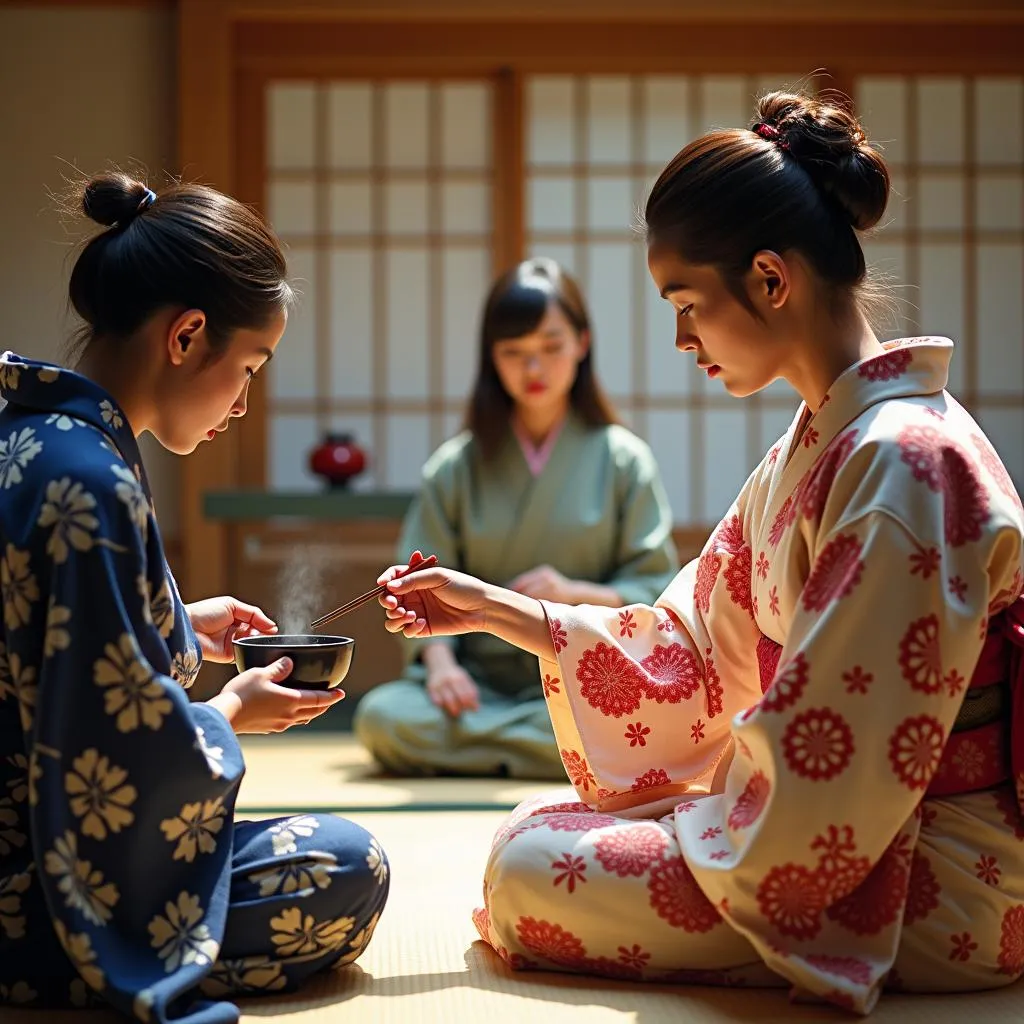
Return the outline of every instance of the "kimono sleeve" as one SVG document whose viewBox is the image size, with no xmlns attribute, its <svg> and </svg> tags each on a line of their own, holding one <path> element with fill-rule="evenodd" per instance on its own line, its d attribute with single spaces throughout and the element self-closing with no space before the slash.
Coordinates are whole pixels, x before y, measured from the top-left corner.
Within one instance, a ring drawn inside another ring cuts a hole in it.
<svg viewBox="0 0 1024 1024">
<path fill-rule="evenodd" d="M 936 772 L 983 643 L 990 591 L 987 560 L 971 544 L 955 548 L 944 540 L 939 516 L 937 535 L 918 536 L 889 511 L 870 510 L 821 534 L 779 664 L 764 697 L 735 722 L 736 755 L 726 778 L 725 793 L 689 805 L 676 818 L 686 860 L 702 890 L 736 928 L 748 936 L 771 967 L 804 989 L 823 997 L 837 986 L 819 967 L 833 958 L 859 954 L 857 981 L 848 992 L 859 1012 L 869 1011 L 897 943 L 906 908 L 917 829 L 916 810 Z"/>
<path fill-rule="evenodd" d="M 225 717 L 206 704 L 191 704 L 183 688 L 171 677 L 168 651 L 153 623 L 146 587 L 145 531 L 154 527 L 143 491 L 124 468 L 100 466 L 59 482 L 68 516 L 42 515 L 38 535 L 52 557 L 44 648 L 31 722 L 33 793 L 30 812 L 38 875 L 59 939 L 85 982 L 121 1012 L 148 1020 L 177 1020 L 217 1024 L 238 1019 L 235 1006 L 182 997 L 196 986 L 215 962 L 224 932 L 229 896 L 234 802 L 244 768 L 238 743 Z"/>
<path fill-rule="evenodd" d="M 401 529 L 395 555 L 400 563 L 407 560 L 411 552 L 418 549 L 425 554 L 436 554 L 440 565 L 455 568 L 459 568 L 462 559 L 456 514 L 455 489 L 457 485 L 453 466 L 442 450 L 429 460 L 424 468 L 420 489 L 408 510 Z M 454 651 L 458 645 L 457 637 L 440 637 L 425 639 L 399 637 L 406 665 L 419 660 L 423 647 L 429 644 L 445 644 Z"/>
<path fill-rule="evenodd" d="M 653 606 L 637 604 L 618 609 L 543 603 L 553 641 L 554 660 L 541 659 L 541 679 L 556 739 L 567 774 L 583 801 L 600 810 L 638 817 L 666 812 L 684 795 L 709 793 L 718 772 L 731 755 L 730 719 L 760 696 L 756 651 L 759 634 L 752 615 L 751 548 L 744 535 L 744 517 L 755 474 L 707 543 L 701 557 L 684 567 Z"/>
<path fill-rule="evenodd" d="M 622 477 L 621 496 L 618 510 L 619 530 L 615 568 L 606 582 L 619 594 L 623 605 L 652 603 L 666 588 L 679 568 L 678 554 L 672 538 L 673 516 L 654 456 L 646 445 L 636 443 L 625 455 Z"/>
</svg>

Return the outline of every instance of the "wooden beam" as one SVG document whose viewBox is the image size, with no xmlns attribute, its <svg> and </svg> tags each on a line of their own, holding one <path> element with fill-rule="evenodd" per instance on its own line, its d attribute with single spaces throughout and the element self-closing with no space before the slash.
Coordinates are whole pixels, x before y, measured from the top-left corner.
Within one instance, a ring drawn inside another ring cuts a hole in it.
<svg viewBox="0 0 1024 1024">
<path fill-rule="evenodd" d="M 231 22 L 226 4 L 215 0 L 179 0 L 179 169 L 183 179 L 208 184 L 230 193 L 233 188 L 234 127 Z M 191 600 L 223 592 L 228 580 L 227 550 L 223 527 L 204 518 L 201 502 L 204 491 L 236 485 L 239 456 L 237 431 L 228 431 L 214 442 L 201 444 L 198 450 L 184 460 L 182 469 L 180 523 L 182 550 L 183 587 Z"/>
<path fill-rule="evenodd" d="M 306 23 L 243 22 L 237 27 L 238 59 L 244 66 L 273 71 L 276 76 L 317 75 L 357 76 L 379 74 L 381 67 L 401 67 L 404 73 L 491 74 L 509 66 L 520 73 L 784 73 L 809 73 L 834 66 L 857 69 L 857 73 L 1018 73 L 1024 70 L 1024 25 L 921 25 L 908 22 L 870 25 L 857 22 L 787 25 L 776 22 L 749 22 L 740 32 L 732 25 L 711 21 L 694 22 L 684 29 L 674 22 L 551 22 L 541 27 L 518 19 L 500 22 L 477 20 L 448 24 L 419 20 L 384 27 L 371 21 Z"/>
<path fill-rule="evenodd" d="M 713 0 L 433 0 L 428 4 L 421 0 L 229 0 L 233 17 L 242 20 L 302 20 L 443 21 L 516 18 L 528 21 L 570 20 L 579 22 L 620 19 L 638 22 L 712 20 L 736 26 L 765 20 L 766 8 L 763 0 L 730 0 L 726 4 Z M 773 0 L 769 18 L 774 24 L 858 22 L 975 23 L 1024 22 L 1024 10 L 1019 0 L 975 0 L 974 4 L 957 0 L 865 0 L 825 3 L 820 0 Z"/>
</svg>

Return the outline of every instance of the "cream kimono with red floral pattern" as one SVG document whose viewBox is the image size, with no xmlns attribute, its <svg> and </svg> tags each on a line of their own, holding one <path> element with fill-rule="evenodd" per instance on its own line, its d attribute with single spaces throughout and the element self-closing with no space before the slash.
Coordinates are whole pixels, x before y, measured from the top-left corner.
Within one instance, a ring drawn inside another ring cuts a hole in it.
<svg viewBox="0 0 1024 1024">
<path fill-rule="evenodd" d="M 976 666 L 990 617 L 1022 591 L 1023 509 L 1009 476 L 973 418 L 944 390 L 953 345 L 943 338 L 907 339 L 842 374 L 812 417 L 802 413 L 749 479 L 697 562 L 683 569 L 654 607 L 634 606 L 618 610 L 545 604 L 558 660 L 541 664 L 550 715 L 574 790 L 521 805 L 493 843 L 477 926 L 512 966 L 577 970 L 627 978 L 792 986 L 797 998 L 825 999 L 866 1014 L 884 985 L 918 991 L 985 988 L 1006 984 L 1024 972 L 1024 825 L 1011 787 L 924 800 Z M 965 746 L 950 769 L 970 779 L 986 752 Z"/>
</svg>

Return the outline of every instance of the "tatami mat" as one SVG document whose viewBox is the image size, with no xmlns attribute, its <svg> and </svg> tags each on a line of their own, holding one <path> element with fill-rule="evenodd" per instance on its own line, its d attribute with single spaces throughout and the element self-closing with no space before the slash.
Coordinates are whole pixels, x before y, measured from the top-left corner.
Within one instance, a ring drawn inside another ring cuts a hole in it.
<svg viewBox="0 0 1024 1024">
<path fill-rule="evenodd" d="M 400 779 L 383 776 L 350 734 L 297 732 L 293 734 L 245 737 L 242 741 L 247 767 L 237 805 L 240 814 L 305 810 L 323 810 L 347 813 L 356 811 L 409 809 L 418 811 L 511 809 L 525 799 L 556 784 L 493 779 L 444 778 L 432 779 Z"/>
<path fill-rule="evenodd" d="M 360 963 L 314 980 L 299 995 L 242 1001 L 243 1023 L 270 1019 L 277 1024 L 517 1024 L 538 1020 L 546 1024 L 717 1024 L 740 1021 L 761 1024 L 795 1024 L 852 1021 L 852 1016 L 823 1007 L 790 1005 L 783 991 L 746 991 L 639 985 L 548 973 L 513 973 L 477 939 L 469 915 L 478 902 L 482 870 L 490 839 L 504 816 L 501 812 L 450 812 L 427 815 L 407 812 L 351 816 L 376 834 L 390 857 L 392 872 L 391 899 L 371 944 Z M 1018 1024 L 1024 1017 L 1024 989 L 1018 987 L 970 996 L 886 997 L 870 1019 L 871 1024 Z M 115 1024 L 112 1014 L 14 1011 L 4 1008 L 0 1013 L 2 1024 Z"/>
</svg>

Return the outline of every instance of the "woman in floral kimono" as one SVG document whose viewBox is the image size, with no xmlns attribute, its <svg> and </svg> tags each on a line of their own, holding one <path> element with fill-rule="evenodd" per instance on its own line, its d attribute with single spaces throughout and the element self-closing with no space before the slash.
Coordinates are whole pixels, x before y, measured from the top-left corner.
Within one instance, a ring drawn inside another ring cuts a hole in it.
<svg viewBox="0 0 1024 1024">
<path fill-rule="evenodd" d="M 783 377 L 804 400 L 790 428 L 751 475 L 697 562 L 685 568 L 655 604 L 615 610 L 540 602 L 437 567 L 389 583 L 388 628 L 415 636 L 486 630 L 538 655 L 560 753 L 575 790 L 519 807 L 493 844 L 477 924 L 482 936 L 512 965 L 650 979 L 792 987 L 796 998 L 824 1000 L 867 1014 L 884 986 L 912 991 L 952 991 L 1005 986 L 1024 972 L 1024 601 L 1024 512 L 1013 482 L 977 423 L 945 390 L 952 343 L 939 337 L 880 344 L 863 311 L 865 264 L 857 233 L 880 221 L 889 191 L 888 171 L 850 111 L 795 94 L 764 97 L 751 128 L 709 133 L 687 146 L 661 174 L 645 206 L 649 267 L 658 290 L 678 311 L 676 346 L 739 398 Z"/>
<path fill-rule="evenodd" d="M 136 437 L 148 429 L 170 450 L 185 455 L 245 413 L 248 382 L 272 356 L 285 327 L 291 293 L 279 244 L 252 211 L 208 188 L 178 184 L 159 195 L 120 174 L 89 181 L 81 201 L 88 216 L 109 227 L 86 245 L 71 274 L 70 301 L 84 321 L 84 349 L 75 372 L 6 353 L 0 359 L 0 581 L 4 619 L 0 628 L 0 1002 L 35 1006 L 108 1004 L 143 1021 L 221 1024 L 238 1020 L 238 1009 L 221 996 L 286 990 L 316 971 L 354 960 L 366 946 L 386 900 L 389 868 L 378 843 L 359 826 L 325 814 L 236 824 L 232 813 L 244 766 L 235 733 L 276 731 L 307 722 L 342 696 L 278 686 L 291 669 L 287 661 L 238 675 L 207 703 L 191 703 L 186 693 L 203 659 L 230 662 L 233 636 L 276 629 L 264 612 L 225 596 L 183 606 L 166 563 Z"/>
<path fill-rule="evenodd" d="M 492 287 L 482 314 L 479 366 L 464 431 L 441 446 L 424 467 L 422 488 L 407 516 L 399 540 L 399 553 L 420 547 L 436 554 L 441 563 L 540 599 L 611 606 L 651 602 L 665 589 L 679 566 L 671 535 L 672 517 L 652 452 L 642 440 L 621 426 L 595 375 L 591 325 L 579 284 L 550 259 L 530 259 L 502 275 Z M 565 779 L 534 657 L 497 638 L 478 633 L 456 641 L 446 637 L 404 641 L 407 665 L 402 679 L 378 686 L 361 700 L 353 723 L 356 734 L 383 767 L 398 774 L 460 774 Z"/>
</svg>

